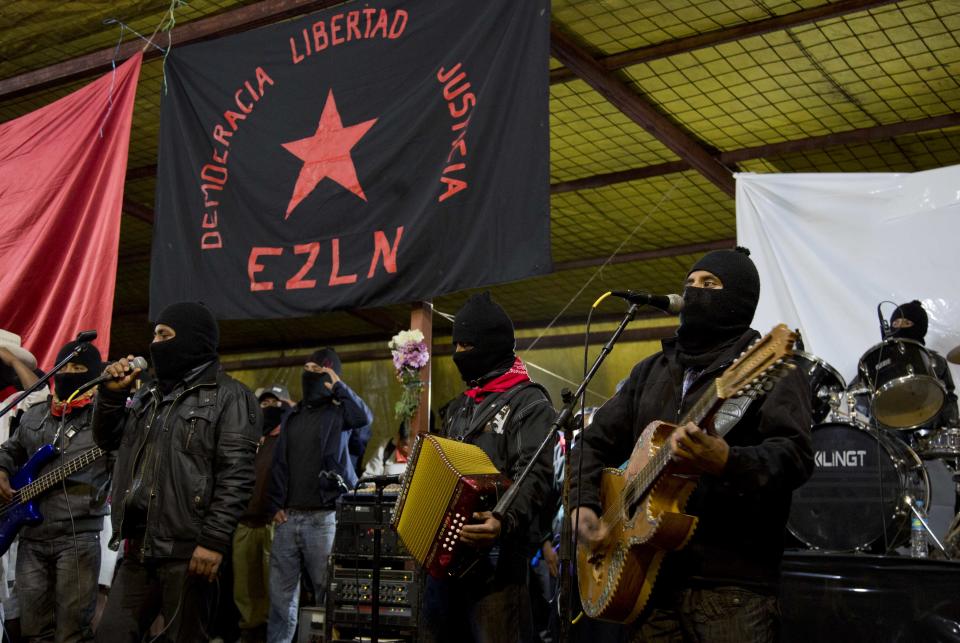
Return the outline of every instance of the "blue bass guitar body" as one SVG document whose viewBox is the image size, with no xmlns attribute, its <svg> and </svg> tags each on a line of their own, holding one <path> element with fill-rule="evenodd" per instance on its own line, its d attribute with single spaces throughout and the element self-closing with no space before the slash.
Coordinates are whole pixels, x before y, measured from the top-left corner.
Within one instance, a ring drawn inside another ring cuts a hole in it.
<svg viewBox="0 0 960 643">
<path fill-rule="evenodd" d="M 15 494 L 15 500 L 0 506 L 0 556 L 7 551 L 20 530 L 24 525 L 37 524 L 43 519 L 32 498 L 25 501 L 17 499 Z M 57 456 L 58 450 L 51 444 L 46 444 L 36 451 L 34 455 L 22 466 L 17 474 L 13 476 L 10 482 L 16 493 L 29 485 L 38 477 L 39 471 Z"/>
</svg>

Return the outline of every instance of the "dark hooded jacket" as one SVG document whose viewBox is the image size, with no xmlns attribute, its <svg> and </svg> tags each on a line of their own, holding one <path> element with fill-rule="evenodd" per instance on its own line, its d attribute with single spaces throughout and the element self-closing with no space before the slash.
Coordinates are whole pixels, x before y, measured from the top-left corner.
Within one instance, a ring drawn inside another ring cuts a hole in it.
<svg viewBox="0 0 960 643">
<path fill-rule="evenodd" d="M 811 392 L 805 376 L 798 368 L 780 379 L 766 397 L 745 408 L 738 399 L 725 404 L 717 418 L 718 425 L 744 412 L 743 416 L 726 437 L 731 452 L 722 476 L 703 475 L 685 510 L 700 518 L 692 539 L 685 549 L 669 554 L 659 576 L 658 587 L 668 584 L 738 585 L 772 593 L 777 585 L 792 491 L 804 483 L 812 473 L 814 462 L 810 436 L 811 416 Z M 598 489 L 602 467 L 618 467 L 626 461 L 645 427 L 654 420 L 676 422 L 687 412 L 711 384 L 759 334 L 751 328 L 725 350 L 693 382 L 685 395 L 681 395 L 685 369 L 678 363 L 675 337 L 662 341 L 663 350 L 636 365 L 622 389 L 598 410 L 573 452 L 573 472 L 582 465 L 582 480 L 571 474 L 571 507 L 588 506 L 600 513 Z"/>
</svg>

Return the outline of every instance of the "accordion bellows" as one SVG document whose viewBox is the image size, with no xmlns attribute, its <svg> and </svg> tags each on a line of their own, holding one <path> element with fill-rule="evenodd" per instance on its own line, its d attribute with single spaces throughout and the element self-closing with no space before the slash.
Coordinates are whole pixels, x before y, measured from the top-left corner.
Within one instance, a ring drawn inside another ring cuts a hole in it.
<svg viewBox="0 0 960 643">
<path fill-rule="evenodd" d="M 475 511 L 491 510 L 506 482 L 485 452 L 477 446 L 428 434 L 422 434 L 417 437 L 391 523 L 403 544 L 414 559 L 435 577 L 454 576 L 459 575 L 473 552 L 471 548 L 459 543 L 459 531 Z"/>
</svg>

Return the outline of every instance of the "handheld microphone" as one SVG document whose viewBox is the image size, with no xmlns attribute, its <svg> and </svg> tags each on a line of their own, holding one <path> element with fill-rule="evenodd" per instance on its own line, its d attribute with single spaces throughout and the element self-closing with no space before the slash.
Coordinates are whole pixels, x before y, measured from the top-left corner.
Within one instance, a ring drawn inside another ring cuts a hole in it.
<svg viewBox="0 0 960 643">
<path fill-rule="evenodd" d="M 648 305 L 669 313 L 677 314 L 682 311 L 684 303 L 682 297 L 676 294 L 660 295 L 635 291 L 627 290 L 625 291 L 612 291 L 611 295 L 624 299 L 633 304 L 642 305 Z"/>
<path fill-rule="evenodd" d="M 79 395 L 93 387 L 97 386 L 103 382 L 114 379 L 114 377 L 108 374 L 103 374 L 86 383 L 76 391 L 72 397 Z M 146 359 L 138 356 L 133 358 L 129 363 L 131 368 L 129 372 L 133 370 L 138 369 L 142 371 L 146 371 L 148 367 L 148 363 Z"/>
</svg>

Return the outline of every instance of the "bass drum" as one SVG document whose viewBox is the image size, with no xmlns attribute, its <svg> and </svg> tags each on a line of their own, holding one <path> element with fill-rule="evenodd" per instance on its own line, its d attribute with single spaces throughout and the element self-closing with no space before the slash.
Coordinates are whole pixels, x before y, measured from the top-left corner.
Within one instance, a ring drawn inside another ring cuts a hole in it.
<svg viewBox="0 0 960 643">
<path fill-rule="evenodd" d="M 846 387 L 843 377 L 831 366 L 821 359 L 809 353 L 795 351 L 793 355 L 793 361 L 807 376 L 813 396 L 812 402 L 813 420 L 818 423 L 824 421 L 831 412 L 838 409 Z"/>
<path fill-rule="evenodd" d="M 922 501 L 929 507 L 930 485 L 923 463 L 913 450 L 895 437 L 857 424 L 833 422 L 813 426 L 812 439 L 815 457 L 815 469 L 809 481 L 794 492 L 788 527 L 789 532 L 812 549 L 841 552 L 875 550 L 885 553 L 904 543 L 909 538 L 910 522 L 909 509 L 904 501 L 905 494 Z"/>
</svg>

